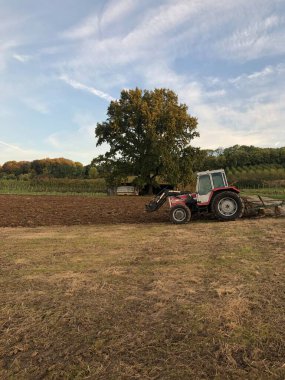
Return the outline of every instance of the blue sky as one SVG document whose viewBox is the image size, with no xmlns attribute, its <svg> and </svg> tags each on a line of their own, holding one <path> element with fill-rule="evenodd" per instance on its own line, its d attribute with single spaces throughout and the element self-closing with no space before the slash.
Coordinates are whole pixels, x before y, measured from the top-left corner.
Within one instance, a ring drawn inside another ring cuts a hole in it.
<svg viewBox="0 0 285 380">
<path fill-rule="evenodd" d="M 206 148 L 228 147 L 237 144 L 277 147 L 285 146 L 285 0 L 81 0 L 0 0 L 0 165 L 9 160 L 30 160 L 47 157 L 65 157 L 87 164 L 94 157 L 106 150 L 107 146 L 97 147 L 94 132 L 97 122 L 105 120 L 107 107 L 111 99 L 119 98 L 121 89 L 139 87 L 145 89 L 167 87 L 177 92 L 180 101 L 188 105 L 190 114 L 198 118 L 201 137 L 192 144 Z"/>
</svg>

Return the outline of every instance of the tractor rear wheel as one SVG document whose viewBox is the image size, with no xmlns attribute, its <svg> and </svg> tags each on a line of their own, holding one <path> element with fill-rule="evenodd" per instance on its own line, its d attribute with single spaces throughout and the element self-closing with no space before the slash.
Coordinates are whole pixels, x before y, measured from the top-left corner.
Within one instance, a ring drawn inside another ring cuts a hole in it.
<svg viewBox="0 0 285 380">
<path fill-rule="evenodd" d="M 189 208 L 189 207 L 181 205 L 176 205 L 170 209 L 170 220 L 175 224 L 184 224 L 190 221 L 191 217 L 191 212 Z"/>
<path fill-rule="evenodd" d="M 214 198 L 212 204 L 212 211 L 217 219 L 227 221 L 235 220 L 241 216 L 243 212 L 243 203 L 239 195 L 231 191 L 225 191 L 217 194 Z"/>
</svg>

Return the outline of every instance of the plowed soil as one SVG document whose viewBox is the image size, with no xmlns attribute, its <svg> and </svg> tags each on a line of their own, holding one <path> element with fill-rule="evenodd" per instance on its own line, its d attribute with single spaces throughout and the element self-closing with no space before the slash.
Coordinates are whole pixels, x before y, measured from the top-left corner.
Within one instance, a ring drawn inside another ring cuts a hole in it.
<svg viewBox="0 0 285 380">
<path fill-rule="evenodd" d="M 40 226 L 63 225 L 113 224 L 122 223 L 142 223 L 165 222 L 169 222 L 167 207 L 164 207 L 157 212 L 149 213 L 145 212 L 144 207 L 145 203 L 149 202 L 150 198 L 146 197 L 103 197 L 59 196 L 42 196 L 6 195 L 0 195 L 0 227 L 5 227 L 28 226 L 33 227 Z"/>
</svg>

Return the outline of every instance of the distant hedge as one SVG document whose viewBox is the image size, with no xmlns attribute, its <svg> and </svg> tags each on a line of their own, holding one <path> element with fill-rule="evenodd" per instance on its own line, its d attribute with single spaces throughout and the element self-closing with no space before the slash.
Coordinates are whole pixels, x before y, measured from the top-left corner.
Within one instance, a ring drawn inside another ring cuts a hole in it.
<svg viewBox="0 0 285 380">
<path fill-rule="evenodd" d="M 0 193 L 21 193 L 25 192 L 46 193 L 52 192 L 65 193 L 102 193 L 106 192 L 106 185 L 105 180 L 101 178 L 95 179 L 59 179 L 54 178 L 50 179 L 44 179 L 22 180 L 10 180 L 4 179 L 0 180 Z"/>
</svg>

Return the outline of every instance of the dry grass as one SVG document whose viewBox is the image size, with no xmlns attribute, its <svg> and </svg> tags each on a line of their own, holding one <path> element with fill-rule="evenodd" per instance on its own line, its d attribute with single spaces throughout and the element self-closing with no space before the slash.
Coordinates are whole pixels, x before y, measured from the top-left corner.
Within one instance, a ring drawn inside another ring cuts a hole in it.
<svg viewBox="0 0 285 380">
<path fill-rule="evenodd" d="M 161 225 L 120 225 L 77 227 L 7 228 L 0 230 L 1 293 L 0 336 L 0 379 L 7 379 L 189 379 L 285 379 L 285 290 L 285 227 L 284 219 L 261 219 L 257 220 L 243 220 L 231 223 L 197 222 L 185 226 Z"/>
</svg>

